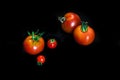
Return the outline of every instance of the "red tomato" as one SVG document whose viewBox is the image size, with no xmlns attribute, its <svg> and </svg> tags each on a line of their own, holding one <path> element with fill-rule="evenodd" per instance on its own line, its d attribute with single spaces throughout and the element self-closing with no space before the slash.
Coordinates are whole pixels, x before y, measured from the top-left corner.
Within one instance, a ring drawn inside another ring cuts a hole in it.
<svg viewBox="0 0 120 80">
<path fill-rule="evenodd" d="M 69 12 L 65 14 L 64 17 L 58 17 L 58 20 L 62 23 L 61 27 L 62 25 L 62 30 L 67 33 L 72 33 L 75 28 L 76 27 L 81 24 L 81 19 L 78 14 L 71 12 Z"/>
<path fill-rule="evenodd" d="M 48 48 L 53 49 L 57 47 L 57 43 L 56 39 L 49 39 L 47 43 Z"/>
<path fill-rule="evenodd" d="M 43 51 L 44 49 L 45 42 L 43 38 L 39 35 L 34 34 L 34 33 L 33 31 L 31 36 L 29 32 L 29 36 L 26 37 L 23 43 L 24 50 L 29 54 L 32 55 L 36 55 Z"/>
<path fill-rule="evenodd" d="M 41 65 L 46 62 L 44 61 L 46 60 L 44 55 L 40 55 L 38 56 L 37 57 L 37 65 Z"/>
<path fill-rule="evenodd" d="M 81 45 L 89 45 L 90 44 L 94 41 L 95 37 L 95 33 L 93 29 L 89 26 L 88 26 L 86 22 L 82 22 L 82 25 L 77 26 L 74 30 L 73 35 L 76 42 Z"/>
</svg>

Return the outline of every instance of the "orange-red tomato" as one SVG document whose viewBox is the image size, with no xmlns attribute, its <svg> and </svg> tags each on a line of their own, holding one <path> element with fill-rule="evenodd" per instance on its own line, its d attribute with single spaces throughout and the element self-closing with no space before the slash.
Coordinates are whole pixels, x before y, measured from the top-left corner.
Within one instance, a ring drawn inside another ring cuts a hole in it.
<svg viewBox="0 0 120 80">
<path fill-rule="evenodd" d="M 91 29 L 91 27 L 86 24 L 88 23 L 83 22 L 82 25 L 77 26 L 74 30 L 73 35 L 75 40 L 78 44 L 83 45 L 85 46 L 90 44 L 94 41 L 95 37 L 95 31 L 94 31 L 92 27 Z"/>
<path fill-rule="evenodd" d="M 72 33 L 75 28 L 76 27 L 81 24 L 81 19 L 78 14 L 77 14 L 73 12 L 69 12 L 67 13 L 62 17 L 58 17 L 58 19 L 61 23 L 62 30 L 67 33 Z"/>
<path fill-rule="evenodd" d="M 43 51 L 44 50 L 45 42 L 43 38 L 38 36 L 39 35 L 30 35 L 26 37 L 23 43 L 24 50 L 29 54 L 32 55 L 36 55 Z"/>
</svg>

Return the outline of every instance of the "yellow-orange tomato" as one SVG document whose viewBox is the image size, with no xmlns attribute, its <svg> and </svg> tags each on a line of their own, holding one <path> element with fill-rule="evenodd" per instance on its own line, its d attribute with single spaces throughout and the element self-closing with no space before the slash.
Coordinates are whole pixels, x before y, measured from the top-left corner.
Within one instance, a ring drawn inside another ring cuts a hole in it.
<svg viewBox="0 0 120 80">
<path fill-rule="evenodd" d="M 95 37 L 95 31 L 93 30 L 94 29 L 89 26 L 85 24 L 87 23 L 83 23 L 83 24 L 78 26 L 74 29 L 73 36 L 75 40 L 78 44 L 83 45 L 85 46 L 90 44 L 94 41 Z"/>
</svg>

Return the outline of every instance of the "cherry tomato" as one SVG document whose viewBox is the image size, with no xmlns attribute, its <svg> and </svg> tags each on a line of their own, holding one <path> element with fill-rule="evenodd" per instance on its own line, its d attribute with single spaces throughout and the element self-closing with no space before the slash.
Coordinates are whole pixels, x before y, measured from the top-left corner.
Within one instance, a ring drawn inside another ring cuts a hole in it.
<svg viewBox="0 0 120 80">
<path fill-rule="evenodd" d="M 88 25 L 87 26 L 87 22 L 82 22 L 82 25 L 77 26 L 74 30 L 73 35 L 76 42 L 81 45 L 88 45 L 92 43 L 94 41 L 95 37 L 95 33 L 93 29 Z"/>
<path fill-rule="evenodd" d="M 56 39 L 49 39 L 47 42 L 47 44 L 48 48 L 53 49 L 57 47 L 57 43 Z"/>
<path fill-rule="evenodd" d="M 29 36 L 26 37 L 23 43 L 24 50 L 29 54 L 32 55 L 36 55 L 43 51 L 44 49 L 45 42 L 42 36 L 43 33 L 39 34 L 38 35 L 33 32 L 32 33 L 31 35 L 28 31 Z"/>
<path fill-rule="evenodd" d="M 81 19 L 78 14 L 71 12 L 69 12 L 65 14 L 64 17 L 58 17 L 58 19 L 61 23 L 62 30 L 67 33 L 72 33 L 75 28 L 76 27 L 81 24 Z"/>
<path fill-rule="evenodd" d="M 44 55 L 40 55 L 38 56 L 37 57 L 37 65 L 41 65 L 46 62 L 44 61 L 46 60 Z"/>
</svg>

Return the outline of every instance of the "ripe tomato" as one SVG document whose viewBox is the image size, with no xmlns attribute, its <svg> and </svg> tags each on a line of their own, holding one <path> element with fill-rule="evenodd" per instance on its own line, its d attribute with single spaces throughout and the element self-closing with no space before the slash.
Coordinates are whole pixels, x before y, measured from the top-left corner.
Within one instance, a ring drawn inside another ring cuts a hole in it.
<svg viewBox="0 0 120 80">
<path fill-rule="evenodd" d="M 61 25 L 64 32 L 68 33 L 72 33 L 75 28 L 76 27 L 81 24 L 81 19 L 78 14 L 71 12 L 69 12 L 65 14 L 64 17 L 58 17 L 58 20 L 63 24 Z"/>
<path fill-rule="evenodd" d="M 32 55 L 36 55 L 43 51 L 44 49 L 45 42 L 41 35 L 42 34 L 38 35 L 33 32 L 32 31 L 32 36 L 29 32 L 29 36 L 26 37 L 23 43 L 24 50 L 29 54 Z"/>
<path fill-rule="evenodd" d="M 86 22 L 82 22 L 82 25 L 77 26 L 74 30 L 73 34 L 75 41 L 79 44 L 84 45 L 88 45 L 92 43 L 94 41 L 95 37 L 95 33 L 93 29 L 89 26 L 88 26 Z"/>
<path fill-rule="evenodd" d="M 48 48 L 53 49 L 57 47 L 57 43 L 56 39 L 49 39 L 47 42 L 47 44 Z"/>
<path fill-rule="evenodd" d="M 37 57 L 37 65 L 41 65 L 46 62 L 44 61 L 46 60 L 44 55 L 40 55 L 38 56 Z"/>
</svg>

